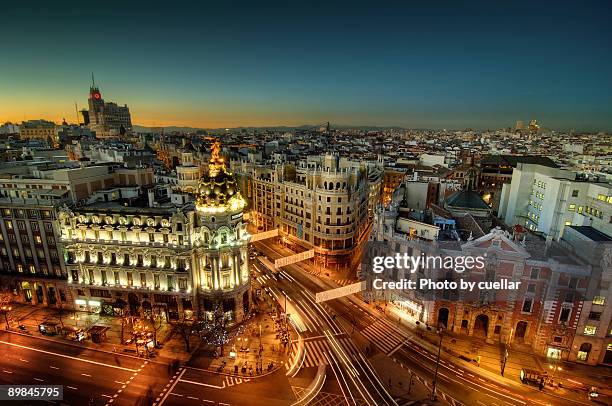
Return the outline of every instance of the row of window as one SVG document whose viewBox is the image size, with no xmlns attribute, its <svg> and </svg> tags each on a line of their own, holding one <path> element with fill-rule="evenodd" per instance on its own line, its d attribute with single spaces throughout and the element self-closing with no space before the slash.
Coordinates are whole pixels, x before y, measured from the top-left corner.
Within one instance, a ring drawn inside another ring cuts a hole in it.
<svg viewBox="0 0 612 406">
<path fill-rule="evenodd" d="M 75 263 L 80 262 L 92 264 L 128 265 L 137 266 L 145 266 L 155 268 L 170 268 L 171 264 L 171 256 L 157 256 L 153 255 L 145 257 L 144 255 L 140 254 L 135 255 L 110 253 L 105 256 L 103 252 L 99 252 L 91 253 L 87 250 L 82 257 L 82 261 L 77 261 L 77 255 L 73 252 L 68 252 L 68 259 L 69 263 Z M 181 258 L 176 260 L 177 269 L 182 270 L 186 268 L 186 260 Z"/>
<path fill-rule="evenodd" d="M 151 233 L 141 232 L 136 234 L 139 236 L 138 241 L 141 242 L 146 242 L 147 240 L 152 243 L 157 242 L 161 242 L 168 243 L 169 239 L 168 234 L 164 233 Z M 113 241 L 118 240 L 124 242 L 128 240 L 126 231 L 121 231 L 119 237 L 121 239 L 115 238 L 112 230 L 107 230 L 102 231 L 98 230 L 94 230 L 94 238 L 97 240 L 109 240 Z M 87 230 L 80 230 L 80 239 L 87 239 Z M 162 234 L 162 241 L 156 241 L 155 235 Z M 143 235 L 148 236 L 148 240 L 146 236 L 143 240 Z"/>
<path fill-rule="evenodd" d="M 607 196 L 603 194 L 599 194 L 597 198 L 598 200 L 603 201 L 608 203 L 612 203 L 612 196 Z"/>
<path fill-rule="evenodd" d="M 14 258 L 20 258 L 21 256 L 20 252 L 18 247 L 14 247 L 10 250 Z M 30 248 L 24 248 L 24 256 L 27 258 L 33 258 L 33 253 Z M 38 258 L 43 259 L 45 258 L 45 253 L 43 249 L 37 249 L 36 252 Z M 8 257 L 8 251 L 6 247 L 2 247 L 0 250 L 0 254 L 4 257 Z M 54 260 L 58 259 L 58 254 L 56 250 L 51 250 L 50 253 L 51 259 Z"/>
<path fill-rule="evenodd" d="M 16 263 L 15 266 L 17 272 L 22 273 L 37 274 L 36 267 L 32 264 L 28 264 Z M 44 264 L 40 264 L 40 273 L 44 275 L 49 275 L 49 268 Z M 52 267 L 52 273 L 57 276 L 61 276 L 61 269 L 58 263 L 58 265 Z M 9 261 L 3 261 L 2 264 L 4 270 L 11 270 L 11 265 Z"/>
<path fill-rule="evenodd" d="M 53 227 L 51 222 L 43 222 L 45 231 L 51 232 L 53 231 Z M 38 222 L 34 221 L 30 221 L 31 230 L 34 231 L 39 231 L 39 226 Z M 26 230 L 26 225 L 25 221 L 16 221 L 17 227 L 20 230 Z M 13 222 L 10 220 L 5 220 L 5 226 L 7 230 L 12 230 L 14 229 Z"/>
<path fill-rule="evenodd" d="M 169 291 L 174 291 L 176 287 L 175 283 L 178 279 L 178 289 L 185 292 L 188 288 L 187 278 L 177 278 L 173 275 L 166 275 L 166 289 Z M 109 279 L 109 275 L 113 277 L 113 284 L 117 286 L 121 286 L 121 279 L 119 270 L 111 273 L 101 269 L 100 274 L 100 283 L 104 286 L 110 285 Z M 139 273 L 140 284 L 138 286 L 145 289 L 148 286 L 146 273 Z M 126 275 L 127 286 L 131 287 L 134 286 L 134 273 L 127 270 Z M 160 290 L 161 286 L 160 279 L 160 275 L 154 273 L 153 278 L 153 288 L 156 290 Z M 95 273 L 93 269 L 88 269 L 88 284 L 96 284 Z M 77 270 L 72 270 L 72 281 L 78 283 L 79 279 Z M 96 289 L 91 289 L 89 293 L 93 296 L 98 296 L 91 291 Z"/>
<path fill-rule="evenodd" d="M 542 207 L 543 207 L 541 203 L 535 202 L 531 200 L 529 200 L 528 205 L 531 206 L 540 211 L 542 211 Z"/>
<path fill-rule="evenodd" d="M 26 234 L 22 234 L 21 237 L 21 242 L 25 244 L 29 244 L 30 242 L 29 236 Z M 39 245 L 42 244 L 42 237 L 39 235 L 34 235 L 34 240 L 35 244 Z M 9 242 L 11 243 L 15 243 L 17 242 L 17 238 L 15 234 L 9 234 Z M 50 245 L 54 245 L 55 243 L 55 238 L 48 235 L 47 239 L 47 243 Z M 4 241 L 4 237 L 0 232 L 0 242 Z"/>
<path fill-rule="evenodd" d="M 3 208 L 2 211 L 3 217 L 8 218 L 12 217 L 19 218 L 27 218 L 25 217 L 36 219 L 34 218 L 50 219 L 52 218 L 52 214 L 51 210 L 21 209 L 17 209 Z"/>
<path fill-rule="evenodd" d="M 535 222 L 537 223 L 539 221 L 540 217 L 540 215 L 530 212 L 526 215 L 530 218 Z"/>
<path fill-rule="evenodd" d="M 586 206 L 585 208 L 585 212 L 590 215 L 603 219 L 603 212 L 595 208 L 589 207 L 591 206 Z"/>
<path fill-rule="evenodd" d="M 534 179 L 533 184 L 538 186 L 538 187 L 542 189 L 546 189 L 546 183 L 544 181 L 540 181 L 536 179 Z"/>
</svg>

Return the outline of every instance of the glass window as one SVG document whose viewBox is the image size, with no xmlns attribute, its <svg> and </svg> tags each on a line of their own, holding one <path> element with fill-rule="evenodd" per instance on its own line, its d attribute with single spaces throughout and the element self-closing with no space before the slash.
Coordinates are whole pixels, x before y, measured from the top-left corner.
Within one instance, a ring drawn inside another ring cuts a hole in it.
<svg viewBox="0 0 612 406">
<path fill-rule="evenodd" d="M 592 303 L 595 305 L 604 305 L 605 301 L 605 297 L 601 296 L 595 296 L 593 299 Z"/>
<path fill-rule="evenodd" d="M 567 307 L 565 307 L 561 309 L 559 320 L 560 323 L 566 323 L 568 322 L 571 311 L 571 308 Z"/>
<path fill-rule="evenodd" d="M 591 311 L 589 314 L 588 319 L 591 320 L 599 321 L 601 317 L 602 312 L 597 312 Z"/>
<path fill-rule="evenodd" d="M 584 334 L 587 335 L 591 335 L 591 336 L 596 334 L 597 328 L 596 326 L 591 325 L 587 325 L 586 327 L 585 325 Z"/>
<path fill-rule="evenodd" d="M 531 313 L 533 304 L 533 299 L 531 298 L 525 298 L 523 304 L 522 311 L 526 313 Z"/>
</svg>

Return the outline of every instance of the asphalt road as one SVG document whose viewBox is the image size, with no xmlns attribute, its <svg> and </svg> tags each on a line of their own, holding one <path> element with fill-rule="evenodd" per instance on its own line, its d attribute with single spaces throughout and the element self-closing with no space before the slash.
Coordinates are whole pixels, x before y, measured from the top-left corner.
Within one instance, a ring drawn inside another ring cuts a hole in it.
<svg viewBox="0 0 612 406">
<path fill-rule="evenodd" d="M 187 368 L 179 372 L 176 379 L 156 406 L 209 405 L 231 406 L 244 405 L 258 405 L 285 406 L 291 404 L 294 398 L 290 389 L 283 369 L 278 370 L 272 374 L 261 378 L 248 380 L 237 376 L 214 375 L 204 371 Z"/>
<path fill-rule="evenodd" d="M 355 333 L 370 341 L 373 347 L 386 354 L 406 369 L 405 382 L 410 380 L 409 369 L 423 380 L 430 383 L 433 379 L 437 354 L 430 353 L 411 340 L 413 335 L 397 328 L 382 314 L 375 311 L 357 299 L 345 297 L 325 302 L 325 306 L 320 306 L 328 315 L 338 319 L 343 319 L 345 325 L 354 326 Z M 543 393 L 533 387 L 520 384 L 510 386 L 486 376 L 480 376 L 477 371 L 468 371 L 443 354 L 438 373 L 437 384 L 438 391 L 451 396 L 456 400 L 468 405 L 481 406 L 522 405 L 588 405 L 587 399 L 580 399 L 580 395 L 562 396 L 552 393 L 547 388 Z M 283 273 L 287 273 L 292 281 L 282 277 L 277 280 L 269 280 L 271 285 L 303 297 L 332 288 L 311 274 L 316 274 L 316 268 L 306 262 L 283 267 Z M 258 250 L 273 259 L 290 254 L 289 250 L 271 241 L 254 243 Z"/>
<path fill-rule="evenodd" d="M 0 337 L 0 384 L 9 385 L 27 384 L 32 385 L 64 385 L 64 401 L 55 404 L 81 406 L 96 405 L 150 405 L 154 395 L 168 380 L 167 366 L 147 361 L 143 359 L 75 347 L 34 337 L 18 335 L 2 331 Z"/>
<path fill-rule="evenodd" d="M 347 404 L 396 405 L 395 399 L 390 395 L 361 350 L 351 342 L 348 330 L 322 305 L 316 302 L 313 292 L 322 290 L 302 274 L 295 264 L 284 267 L 284 271 L 274 275 L 270 272 L 262 270 L 268 288 L 267 292 L 283 303 L 287 296 L 287 310 L 293 320 L 302 330 L 301 335 L 307 343 L 306 356 L 311 367 L 317 366 L 321 363 L 328 364 L 328 377 L 337 381 L 341 394 Z M 256 243 L 257 248 L 275 260 L 284 254 L 276 250 L 271 243 Z M 290 275 L 285 271 L 292 271 Z"/>
</svg>

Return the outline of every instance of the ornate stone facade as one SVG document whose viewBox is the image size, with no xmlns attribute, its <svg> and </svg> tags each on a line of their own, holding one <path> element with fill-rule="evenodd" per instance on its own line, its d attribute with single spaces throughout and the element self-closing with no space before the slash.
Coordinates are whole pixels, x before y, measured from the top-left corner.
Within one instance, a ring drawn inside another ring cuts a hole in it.
<svg viewBox="0 0 612 406">
<path fill-rule="evenodd" d="M 250 307 L 250 282 L 248 268 L 248 234 L 242 216 L 245 202 L 233 185 L 233 175 L 227 171 L 218 153 L 219 147 L 216 143 L 209 173 L 200 180 L 195 205 L 142 207 L 122 201 L 96 203 L 77 208 L 64 208 L 60 210 L 59 223 L 65 254 L 69 283 L 76 308 L 115 315 L 129 309 L 132 315 L 160 308 L 170 320 L 180 318 L 189 312 L 198 312 L 203 316 L 221 307 L 230 321 L 240 321 Z"/>
</svg>

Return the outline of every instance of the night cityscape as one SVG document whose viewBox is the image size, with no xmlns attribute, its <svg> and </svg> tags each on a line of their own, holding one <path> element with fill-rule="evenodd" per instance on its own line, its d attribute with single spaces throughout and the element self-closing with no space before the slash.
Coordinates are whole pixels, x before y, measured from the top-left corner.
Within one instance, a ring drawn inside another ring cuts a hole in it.
<svg viewBox="0 0 612 406">
<path fill-rule="evenodd" d="M 0 28 L 4 56 L 0 71 L 0 405 L 134 406 L 329 406 L 426 405 L 505 406 L 612 405 L 612 8 L 608 2 L 450 2 L 188 3 L 111 2 L 15 3 L 3 5 Z"/>
</svg>

